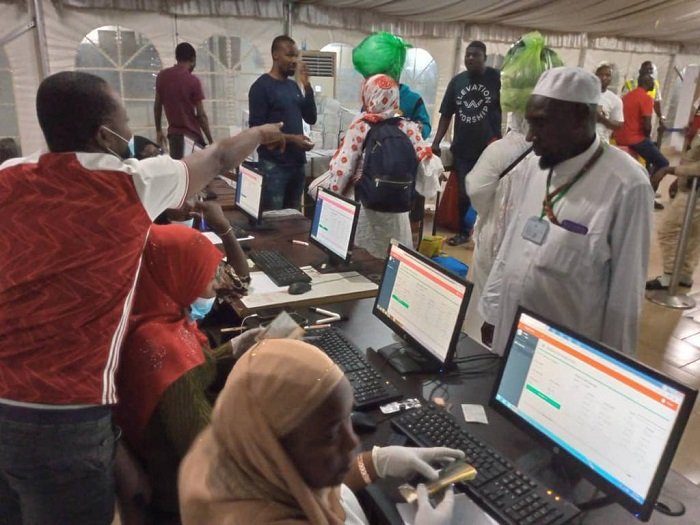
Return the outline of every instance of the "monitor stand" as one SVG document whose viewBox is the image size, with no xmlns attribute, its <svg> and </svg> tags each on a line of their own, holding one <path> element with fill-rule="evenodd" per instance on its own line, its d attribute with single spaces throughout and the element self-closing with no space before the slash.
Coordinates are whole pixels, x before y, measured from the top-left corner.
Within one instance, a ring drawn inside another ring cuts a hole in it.
<svg viewBox="0 0 700 525">
<path fill-rule="evenodd" d="M 398 342 L 383 347 L 377 350 L 377 353 L 384 358 L 385 362 L 402 375 L 416 373 L 420 373 L 429 374 L 442 372 L 443 368 L 442 364 L 433 359 L 427 357 L 420 353 L 404 342 Z"/>
<path fill-rule="evenodd" d="M 328 259 L 324 262 L 313 267 L 321 274 L 336 273 L 340 273 L 353 271 L 360 272 L 356 265 L 351 262 L 346 262 L 334 254 L 329 254 Z"/>
<path fill-rule="evenodd" d="M 247 229 L 250 231 L 254 231 L 258 232 L 265 231 L 271 231 L 275 228 L 271 224 L 261 219 L 258 220 L 249 218 L 248 225 Z"/>
</svg>

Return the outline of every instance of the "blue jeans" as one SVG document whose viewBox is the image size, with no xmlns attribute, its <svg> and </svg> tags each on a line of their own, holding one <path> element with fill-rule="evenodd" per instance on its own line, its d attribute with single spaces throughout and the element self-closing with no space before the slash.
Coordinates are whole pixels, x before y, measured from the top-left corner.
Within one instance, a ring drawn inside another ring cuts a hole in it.
<svg viewBox="0 0 700 525">
<path fill-rule="evenodd" d="M 669 162 L 654 143 L 649 138 L 645 138 L 642 142 L 628 146 L 631 148 L 643 158 L 647 164 L 647 166 L 652 165 L 654 170 L 650 170 L 650 174 L 652 174 L 658 169 L 669 166 Z"/>
<path fill-rule="evenodd" d="M 111 410 L 107 407 L 96 407 L 83 409 L 47 410 L 18 407 L 0 404 L 0 525 L 110 525 L 113 519 L 115 501 L 113 471 L 115 437 L 111 419 Z"/>
<path fill-rule="evenodd" d="M 263 210 L 274 210 L 290 208 L 300 209 L 302 193 L 304 189 L 305 175 L 304 165 L 293 165 L 289 166 L 279 165 L 266 160 L 259 161 L 259 168 L 266 176 L 264 184 L 263 201 Z"/>
</svg>

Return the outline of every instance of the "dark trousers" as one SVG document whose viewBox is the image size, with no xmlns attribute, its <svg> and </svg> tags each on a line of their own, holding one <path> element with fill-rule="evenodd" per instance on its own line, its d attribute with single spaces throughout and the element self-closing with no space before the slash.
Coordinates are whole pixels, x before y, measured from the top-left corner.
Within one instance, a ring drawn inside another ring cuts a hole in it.
<svg viewBox="0 0 700 525">
<path fill-rule="evenodd" d="M 110 525 L 113 519 L 115 500 L 113 470 L 115 439 L 110 409 L 106 407 L 59 410 L 44 410 L 0 404 L 0 525 Z"/>
<path fill-rule="evenodd" d="M 478 159 L 464 159 L 454 156 L 454 165 L 459 189 L 458 196 L 458 208 L 460 224 L 459 233 L 469 235 L 469 228 L 465 222 L 465 216 L 471 205 L 471 202 L 466 191 L 466 175 L 472 170 Z"/>
<path fill-rule="evenodd" d="M 658 169 L 669 166 L 669 162 L 654 143 L 649 138 L 645 138 L 642 142 L 628 146 L 631 148 L 643 158 L 647 164 L 647 168 L 653 165 L 653 169 L 649 170 L 649 174 L 653 174 Z"/>
<path fill-rule="evenodd" d="M 279 165 L 267 160 L 261 160 L 258 165 L 260 170 L 265 174 L 265 178 L 263 196 L 263 210 L 275 210 L 291 208 L 300 210 L 301 198 L 304 189 L 305 175 L 304 165 Z"/>
<path fill-rule="evenodd" d="M 184 147 L 184 135 L 180 134 L 168 134 L 169 153 L 170 157 L 174 159 L 181 159 L 185 156 Z M 203 148 L 205 144 L 201 138 L 194 141 L 197 145 Z M 187 152 L 187 155 L 191 154 L 191 152 Z"/>
</svg>

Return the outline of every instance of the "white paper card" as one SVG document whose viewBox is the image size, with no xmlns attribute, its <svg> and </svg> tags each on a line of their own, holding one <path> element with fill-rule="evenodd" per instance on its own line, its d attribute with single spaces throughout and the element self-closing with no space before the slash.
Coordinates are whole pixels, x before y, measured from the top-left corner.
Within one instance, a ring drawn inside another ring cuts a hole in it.
<svg viewBox="0 0 700 525">
<path fill-rule="evenodd" d="M 466 422 L 473 422 L 477 423 L 488 424 L 488 420 L 483 406 L 476 404 L 461 404 L 462 410 Z"/>
<path fill-rule="evenodd" d="M 498 523 L 494 520 L 475 503 L 463 493 L 455 494 L 453 518 L 451 523 L 454 525 L 466 524 L 473 525 L 498 525 Z M 397 503 L 396 507 L 405 525 L 414 525 L 418 505 L 405 503 Z"/>
</svg>

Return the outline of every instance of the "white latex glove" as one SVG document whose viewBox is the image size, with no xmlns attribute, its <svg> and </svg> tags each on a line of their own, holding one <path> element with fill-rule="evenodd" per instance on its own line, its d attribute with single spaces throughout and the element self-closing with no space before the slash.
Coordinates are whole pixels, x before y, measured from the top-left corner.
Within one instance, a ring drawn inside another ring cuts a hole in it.
<svg viewBox="0 0 700 525">
<path fill-rule="evenodd" d="M 444 447 L 424 448 L 393 446 L 387 447 L 374 447 L 372 451 L 372 457 L 376 472 L 381 478 L 390 477 L 405 479 L 418 473 L 430 480 L 438 478 L 438 471 L 431 466 L 430 462 L 445 463 L 464 458 L 464 451 Z"/>
<path fill-rule="evenodd" d="M 231 346 L 232 356 L 237 359 L 241 357 L 244 353 L 257 343 L 257 337 L 265 330 L 262 328 L 254 328 L 246 331 L 240 335 L 230 340 L 229 342 Z"/>
<path fill-rule="evenodd" d="M 432 506 L 427 493 L 427 490 L 424 484 L 417 485 L 417 503 L 418 509 L 415 518 L 414 525 L 449 525 L 452 523 L 454 504 L 454 494 L 451 488 L 446 489 L 442 501 L 435 507 Z"/>
</svg>

